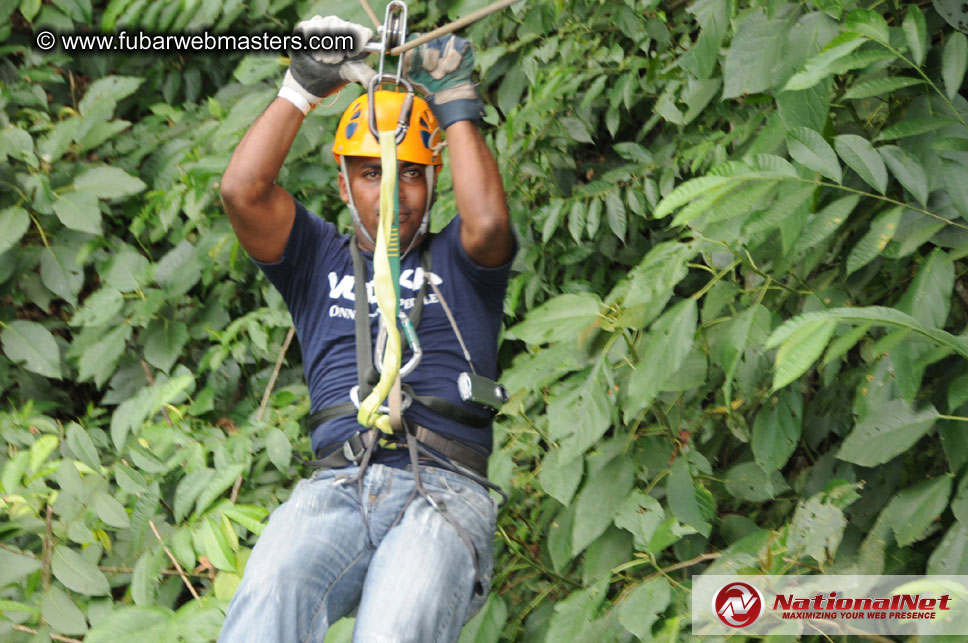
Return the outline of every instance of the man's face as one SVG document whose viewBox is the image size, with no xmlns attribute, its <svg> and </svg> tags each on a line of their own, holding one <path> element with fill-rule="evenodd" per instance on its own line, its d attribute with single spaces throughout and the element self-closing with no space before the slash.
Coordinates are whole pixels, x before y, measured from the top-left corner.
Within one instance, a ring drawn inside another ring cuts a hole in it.
<svg viewBox="0 0 968 643">
<path fill-rule="evenodd" d="M 409 246 L 421 223 L 428 197 L 426 172 L 434 170 L 433 166 L 426 166 L 404 161 L 398 161 L 398 169 L 401 249 L 405 249 Z M 362 222 L 371 236 L 375 239 L 379 218 L 381 173 L 381 160 L 377 158 L 361 157 L 346 157 L 346 165 L 355 204 Z M 340 172 L 339 179 L 340 196 L 342 200 L 348 203 L 349 197 L 344 176 Z M 359 243 L 361 249 L 371 251 L 374 247 L 360 234 Z"/>
</svg>

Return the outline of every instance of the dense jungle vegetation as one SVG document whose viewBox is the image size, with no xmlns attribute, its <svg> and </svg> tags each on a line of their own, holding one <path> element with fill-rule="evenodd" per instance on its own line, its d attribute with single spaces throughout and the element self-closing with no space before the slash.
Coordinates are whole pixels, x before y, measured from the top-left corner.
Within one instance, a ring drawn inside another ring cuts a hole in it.
<svg viewBox="0 0 968 643">
<path fill-rule="evenodd" d="M 690 576 L 702 573 L 968 573 L 968 105 L 963 95 L 968 43 L 949 2 L 882 0 L 527 1 L 469 27 L 487 114 L 482 128 L 500 164 L 521 246 L 505 305 L 501 378 L 512 394 L 497 423 L 489 474 L 512 496 L 499 518 L 495 579 L 486 607 L 465 629 L 462 642 L 684 640 L 689 637 Z M 221 208 L 217 183 L 240 136 L 276 93 L 287 64 L 280 54 L 115 52 L 83 55 L 37 49 L 32 35 L 42 27 L 81 33 L 222 31 L 287 33 L 298 20 L 320 12 L 370 24 L 356 0 L 0 0 L 0 539 L 0 638 L 11 641 L 212 641 L 264 519 L 306 471 L 295 457 L 309 452 L 301 420 L 309 408 L 297 346 L 284 345 L 291 320 L 279 296 L 240 249 Z M 337 117 L 360 89 L 348 88 L 309 115 L 279 181 L 316 212 L 349 229 L 329 151 Z M 411 30 L 429 30 L 486 4 L 483 0 L 411 1 Z M 438 229 L 455 213 L 446 172 L 433 220 Z M 327 640 L 349 640 L 346 621 Z"/>
</svg>

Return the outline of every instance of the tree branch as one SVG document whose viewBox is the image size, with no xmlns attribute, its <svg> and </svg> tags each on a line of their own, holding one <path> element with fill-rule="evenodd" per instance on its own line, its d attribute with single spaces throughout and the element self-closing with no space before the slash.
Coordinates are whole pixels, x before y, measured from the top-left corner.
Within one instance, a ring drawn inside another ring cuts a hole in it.
<svg viewBox="0 0 968 643">
<path fill-rule="evenodd" d="M 162 545 L 165 552 L 173 564 L 176 570 L 195 600 L 200 601 L 200 597 L 196 590 L 187 577 L 185 573 L 169 548 L 165 544 L 156 527 L 153 520 L 149 520 L 149 524 L 155 536 Z"/>
</svg>

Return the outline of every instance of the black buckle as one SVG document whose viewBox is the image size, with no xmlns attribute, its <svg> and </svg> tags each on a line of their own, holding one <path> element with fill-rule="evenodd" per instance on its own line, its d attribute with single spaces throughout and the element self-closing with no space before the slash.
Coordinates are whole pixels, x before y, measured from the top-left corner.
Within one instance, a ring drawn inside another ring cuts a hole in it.
<svg viewBox="0 0 968 643">
<path fill-rule="evenodd" d="M 365 442 L 362 438 L 360 432 L 357 432 L 344 441 L 342 447 L 342 452 L 345 458 L 356 465 L 362 457 L 367 448 Z"/>
</svg>

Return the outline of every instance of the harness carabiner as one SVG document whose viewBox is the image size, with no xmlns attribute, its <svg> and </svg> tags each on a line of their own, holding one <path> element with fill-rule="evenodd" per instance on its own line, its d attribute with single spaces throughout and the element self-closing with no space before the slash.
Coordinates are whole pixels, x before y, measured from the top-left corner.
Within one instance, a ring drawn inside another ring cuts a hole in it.
<svg viewBox="0 0 968 643">
<path fill-rule="evenodd" d="M 412 350 L 412 356 L 406 365 L 400 368 L 400 377 L 404 377 L 410 374 L 420 362 L 422 357 L 422 348 L 415 329 L 412 322 L 406 314 L 400 311 L 398 315 L 400 321 L 401 327 Z M 382 355 L 384 350 L 387 338 L 387 330 L 382 316 L 379 320 L 379 330 L 375 348 L 375 355 Z M 374 364 L 378 373 L 382 373 L 382 366 L 379 360 L 374 360 Z"/>
<path fill-rule="evenodd" d="M 398 146 L 405 138 L 409 128 L 412 112 L 414 92 L 412 84 L 406 78 L 395 78 L 391 75 L 379 73 L 372 78 L 367 87 L 368 103 L 368 122 L 370 131 L 375 140 L 379 140 L 379 128 L 377 123 L 375 93 L 376 89 L 382 85 L 392 83 L 399 87 L 403 87 L 407 91 L 397 120 L 395 132 L 395 142 Z"/>
</svg>

